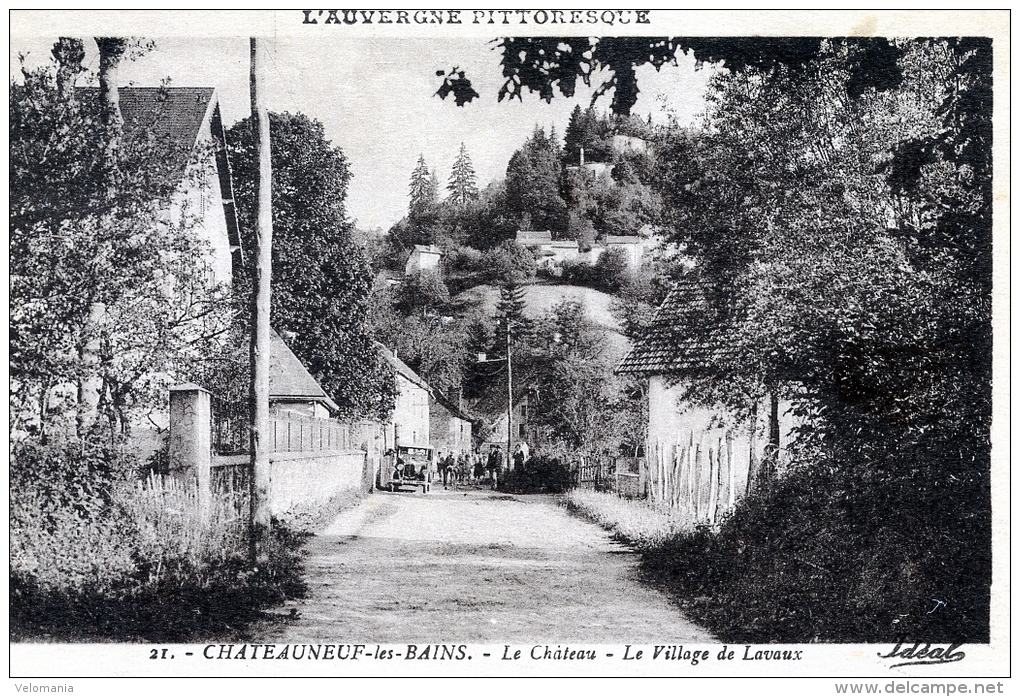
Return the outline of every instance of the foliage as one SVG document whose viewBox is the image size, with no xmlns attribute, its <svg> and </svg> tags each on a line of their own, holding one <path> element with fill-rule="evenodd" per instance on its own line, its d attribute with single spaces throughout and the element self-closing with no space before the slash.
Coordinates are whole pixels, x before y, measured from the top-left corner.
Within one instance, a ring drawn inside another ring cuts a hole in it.
<svg viewBox="0 0 1020 697">
<path fill-rule="evenodd" d="M 353 237 L 353 226 L 347 217 L 344 203 L 351 174 L 346 156 L 326 139 L 322 123 L 301 114 L 270 114 L 273 180 L 273 290 L 271 314 L 274 328 L 290 337 L 288 345 L 350 419 L 370 414 L 384 418 L 392 408 L 395 391 L 394 379 L 375 349 L 365 327 L 372 276 L 364 252 Z M 228 133 L 239 221 L 249 264 L 253 262 L 257 163 L 249 118 L 232 126 Z M 237 283 L 242 298 L 250 284 L 250 277 L 244 273 Z"/>
<path fill-rule="evenodd" d="M 531 251 L 512 240 L 507 240 L 491 251 L 485 258 L 486 281 L 495 284 L 504 284 L 508 283 L 521 284 L 529 282 L 536 274 L 536 261 Z"/>
<path fill-rule="evenodd" d="M 580 105 L 576 105 L 569 119 L 564 138 L 564 164 L 579 164 L 581 151 L 583 148 L 585 162 L 611 162 L 613 158 L 612 141 L 608 138 L 611 127 L 607 119 L 600 119 L 592 106 L 582 111 Z"/>
<path fill-rule="evenodd" d="M 897 79 L 882 90 L 861 89 L 859 69 L 871 44 L 828 41 L 800 67 L 751 68 L 717 79 L 705 131 L 673 134 L 660 149 L 672 238 L 693 261 L 695 277 L 710 282 L 708 320 L 679 321 L 676 333 L 729 348 L 688 385 L 691 399 L 727 402 L 735 410 L 784 385 L 805 425 L 800 428 L 787 480 L 749 500 L 717 536 L 685 541 L 663 554 L 658 572 L 675 574 L 685 593 L 713 592 L 716 620 L 736 639 L 887 640 L 898 636 L 974 640 L 987 635 L 990 556 L 989 434 L 991 415 L 990 279 L 989 46 L 982 41 L 921 40 L 895 43 Z M 928 618 L 922 604 L 933 598 L 952 598 L 953 609 Z M 760 594 L 762 581 L 793 600 L 788 606 Z M 706 565 L 685 563 L 695 548 Z M 750 574 L 708 571 L 749 568 Z M 911 617 L 893 626 L 898 613 Z"/>
<path fill-rule="evenodd" d="M 532 328 L 532 323 L 525 313 L 526 306 L 525 289 L 511 277 L 500 286 L 500 298 L 496 307 L 497 328 L 496 333 L 497 337 L 504 339 L 508 337 L 512 344 L 519 345 L 526 343 Z M 505 347 L 502 348 L 505 356 Z"/>
<path fill-rule="evenodd" d="M 603 95 L 612 92 L 611 110 L 614 114 L 626 116 L 637 101 L 638 89 L 636 69 L 648 64 L 659 70 L 666 64 L 675 64 L 678 49 L 692 53 L 698 63 L 721 63 L 736 73 L 749 69 L 767 71 L 780 69 L 809 74 L 814 58 L 825 48 L 826 40 L 816 37 L 777 38 L 762 37 L 507 37 L 496 42 L 502 51 L 501 68 L 505 81 L 498 94 L 499 101 L 508 98 L 522 99 L 525 87 L 549 103 L 557 92 L 568 98 L 574 96 L 578 78 L 590 86 L 592 75 L 611 74 L 593 93 L 592 106 Z M 861 51 L 849 65 L 848 86 L 850 95 L 856 97 L 870 88 L 885 90 L 896 86 L 900 79 L 897 47 L 884 38 L 853 39 Z M 462 70 L 458 72 L 456 106 L 462 106 L 479 96 Z M 444 99 L 450 91 L 441 89 L 437 94 Z"/>
<path fill-rule="evenodd" d="M 462 141 L 458 155 L 453 165 L 447 189 L 449 190 L 451 203 L 462 206 L 478 197 L 477 178 L 465 145 Z"/>
<path fill-rule="evenodd" d="M 531 229 L 559 232 L 567 229 L 567 206 L 560 194 L 561 158 L 560 147 L 554 138 L 546 135 L 544 129 L 536 128 L 529 140 L 512 155 L 507 167 L 506 182 L 506 205 L 508 212 L 519 217 L 523 229 L 524 215 L 529 216 Z"/>
<path fill-rule="evenodd" d="M 407 315 L 418 313 L 424 315 L 430 311 L 436 311 L 449 301 L 449 292 L 441 276 L 435 270 L 422 270 L 404 277 L 397 290 L 396 306 Z"/>
<path fill-rule="evenodd" d="M 697 272 L 715 286 L 716 317 L 726 317 L 724 327 L 677 327 L 677 333 L 724 332 L 733 351 L 696 390 L 713 398 L 752 399 L 785 380 L 798 382 L 798 398 L 813 405 L 824 432 L 862 434 L 851 446 L 869 461 L 878 446 L 936 438 L 964 439 L 953 446 L 969 450 L 987 439 L 990 302 L 987 281 L 958 247 L 959 234 L 979 236 L 982 189 L 971 179 L 971 164 L 933 157 L 913 190 L 895 193 L 888 184 L 885 167 L 903 147 L 943 132 L 941 113 L 956 56 L 951 47 L 937 43 L 907 45 L 902 63 L 905 79 L 895 91 L 849 96 L 853 46 L 834 44 L 820 62 L 816 80 L 782 71 L 765 75 L 748 72 L 720 80 L 719 92 L 709 116 L 714 127 L 702 137 L 679 135 L 663 154 L 668 163 L 665 190 L 673 215 L 674 240 L 697 262 Z M 944 221 L 949 210 L 955 222 L 970 212 L 971 227 L 950 237 Z M 732 378 L 750 386 L 750 394 L 737 395 L 724 384 Z"/>
<path fill-rule="evenodd" d="M 544 455 L 537 455 L 528 459 L 522 467 L 518 467 L 507 473 L 499 482 L 499 490 L 513 493 L 551 493 L 556 494 L 566 492 L 573 485 L 573 477 L 568 463 L 560 459 Z"/>
<path fill-rule="evenodd" d="M 384 283 L 377 283 L 372 293 L 369 329 L 373 337 L 396 354 L 434 388 L 445 394 L 456 394 L 461 387 L 467 354 L 465 326 L 470 320 L 445 317 L 434 311 L 405 313 L 409 306 L 400 301 L 405 289 L 392 290 Z"/>
<path fill-rule="evenodd" d="M 616 293 L 627 283 L 631 276 L 627 252 L 621 249 L 611 248 L 603 252 L 593 266 L 593 279 L 595 283 L 595 287 L 609 293 Z"/>
<path fill-rule="evenodd" d="M 534 395 L 531 420 L 548 428 L 552 442 L 571 452 L 594 453 L 605 451 L 616 452 L 633 434 L 644 432 L 638 421 L 642 418 L 641 395 L 627 379 L 613 374 L 616 359 L 609 353 L 606 331 L 588 318 L 585 308 L 578 302 L 564 302 L 555 306 L 537 324 L 532 350 L 520 369 Z"/>
<path fill-rule="evenodd" d="M 409 219 L 414 223 L 428 219 L 433 213 L 438 201 L 438 181 L 434 172 L 428 166 L 423 155 L 420 155 L 414 170 L 411 175 L 409 187 L 409 206 L 408 211 Z"/>
<path fill-rule="evenodd" d="M 222 289 L 208 283 L 209 252 L 193 233 L 199 214 L 183 190 L 201 198 L 210 179 L 212 159 L 206 146 L 183 146 L 139 128 L 127 133 L 105 119 L 95 91 L 75 91 L 74 82 L 82 67 L 73 63 L 22 71 L 10 84 L 10 160 L 11 428 L 38 435 L 67 414 L 77 414 L 81 436 L 90 425 L 88 400 L 78 405 L 73 386 L 95 391 L 102 420 L 113 432 L 124 432 L 147 413 L 165 406 L 166 384 L 188 378 L 228 328 L 230 308 Z M 81 42 L 63 40 L 54 55 L 84 54 Z"/>
<path fill-rule="evenodd" d="M 259 609 L 290 595 L 300 594 L 298 540 L 276 525 L 262 547 L 257 570 L 248 569 L 245 519 L 236 512 L 246 505 L 231 494 L 214 497 L 206 518 L 201 516 L 195 489 L 151 476 L 144 486 L 125 473 L 135 473 L 140 463 L 100 443 L 72 441 L 48 446 L 18 445 L 12 455 L 11 540 L 11 630 L 13 638 L 47 637 L 81 641 L 107 637 L 145 641 L 192 640 L 256 618 Z"/>
</svg>

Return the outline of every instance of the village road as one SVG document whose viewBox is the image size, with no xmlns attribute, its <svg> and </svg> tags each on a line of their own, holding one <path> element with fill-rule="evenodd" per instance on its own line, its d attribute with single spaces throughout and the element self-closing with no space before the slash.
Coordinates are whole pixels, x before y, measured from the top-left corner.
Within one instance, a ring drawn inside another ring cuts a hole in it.
<svg viewBox="0 0 1020 697">
<path fill-rule="evenodd" d="M 266 629 L 265 642 L 489 643 L 523 641 L 615 643 L 711 642 L 712 636 L 685 618 L 665 596 L 637 581 L 637 555 L 613 540 L 598 527 L 571 516 L 549 496 L 508 496 L 485 490 L 449 491 L 434 488 L 431 493 L 376 493 L 357 508 L 342 515 L 307 545 L 307 597 L 275 610 L 288 618 Z"/>
</svg>

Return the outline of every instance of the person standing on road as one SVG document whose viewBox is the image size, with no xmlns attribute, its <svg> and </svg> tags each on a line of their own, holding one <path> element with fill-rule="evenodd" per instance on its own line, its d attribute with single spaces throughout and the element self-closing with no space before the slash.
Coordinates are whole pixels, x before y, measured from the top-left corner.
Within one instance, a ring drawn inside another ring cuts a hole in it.
<svg viewBox="0 0 1020 697">
<path fill-rule="evenodd" d="M 440 466 L 442 474 L 444 489 L 446 488 L 455 475 L 455 461 L 452 451 L 441 462 Z"/>
<path fill-rule="evenodd" d="M 495 445 L 490 452 L 487 465 L 492 481 L 492 487 L 494 491 L 498 488 L 498 482 L 504 467 L 504 455 L 499 445 Z"/>
</svg>

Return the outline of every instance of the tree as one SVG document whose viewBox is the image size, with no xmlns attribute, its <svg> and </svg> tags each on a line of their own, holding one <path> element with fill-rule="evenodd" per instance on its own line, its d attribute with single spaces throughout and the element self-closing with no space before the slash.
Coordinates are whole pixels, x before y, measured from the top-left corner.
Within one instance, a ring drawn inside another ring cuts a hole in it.
<svg viewBox="0 0 1020 697">
<path fill-rule="evenodd" d="M 505 354 L 508 335 L 510 343 L 516 345 L 521 345 L 525 344 L 533 328 L 533 324 L 526 314 L 525 288 L 518 284 L 514 279 L 510 277 L 500 287 L 500 298 L 496 307 L 496 313 L 497 325 L 495 350 Z"/>
<path fill-rule="evenodd" d="M 851 541 L 830 580 L 816 582 L 821 592 L 835 596 L 850 591 L 858 614 L 872 616 L 884 610 L 860 585 L 894 588 L 902 568 L 911 568 L 917 592 L 903 604 L 919 608 L 927 597 L 951 598 L 952 615 L 933 621 L 944 635 L 987 637 L 990 530 L 990 230 L 987 216 L 991 180 L 982 177 L 989 153 L 990 46 L 986 41 L 920 40 L 897 42 L 899 82 L 885 90 L 859 89 L 854 67 L 863 48 L 850 41 L 828 43 L 813 57 L 811 70 L 749 68 L 717 79 L 704 132 L 674 132 L 657 154 L 665 165 L 663 187 L 671 238 L 687 255 L 696 278 L 707 281 L 705 312 L 675 326 L 677 352 L 692 335 L 705 345 L 723 347 L 702 375 L 687 375 L 692 400 L 729 403 L 736 411 L 784 390 L 804 422 L 791 449 L 793 476 L 769 486 L 795 486 L 799 477 L 824 482 L 826 492 L 840 492 L 841 503 L 824 506 L 807 519 L 826 536 L 843 529 Z M 897 536 L 896 530 L 927 530 L 941 528 L 922 542 Z M 881 548 L 884 562 L 875 562 L 873 550 Z"/>
<path fill-rule="evenodd" d="M 434 311 L 449 302 L 449 292 L 440 274 L 433 270 L 422 270 L 414 274 L 405 277 L 401 283 L 397 295 L 397 307 L 407 315 L 418 313 L 427 314 L 430 310 Z"/>
<path fill-rule="evenodd" d="M 489 253 L 485 260 L 486 272 L 489 282 L 499 285 L 504 285 L 511 282 L 517 285 L 528 282 L 534 278 L 536 271 L 536 264 L 534 256 L 531 251 L 512 240 L 507 240 Z"/>
<path fill-rule="evenodd" d="M 582 110 L 577 104 L 571 114 L 565 134 L 564 143 L 564 164 L 579 164 L 581 152 L 583 148 L 585 162 L 604 162 L 611 161 L 613 156 L 612 144 L 608 137 L 610 130 L 610 125 L 604 120 L 600 120 L 593 107 Z"/>
<path fill-rule="evenodd" d="M 620 451 L 621 446 L 632 448 L 642 441 L 644 410 L 642 403 L 643 394 L 628 380 L 614 374 L 615 360 L 608 350 L 607 331 L 588 318 L 585 308 L 580 303 L 570 301 L 557 304 L 537 324 L 533 345 L 529 358 L 522 360 L 521 373 L 533 390 L 532 411 L 534 420 L 548 428 L 554 441 L 567 451 L 589 454 Z"/>
<path fill-rule="evenodd" d="M 435 174 L 429 168 L 422 154 L 411 174 L 408 215 L 412 222 L 424 220 L 432 215 L 438 200 L 438 184 Z"/>
<path fill-rule="evenodd" d="M 447 188 L 450 192 L 450 201 L 455 205 L 463 206 L 478 197 L 477 178 L 465 146 L 462 141 L 458 155 L 454 163 Z"/>
<path fill-rule="evenodd" d="M 117 116 L 109 113 L 116 98 L 101 99 L 97 92 L 74 90 L 85 49 L 79 40 L 61 39 L 52 52 L 60 63 L 22 72 L 10 85 L 10 183 L 11 429 L 46 436 L 51 425 L 66 414 L 83 414 L 82 385 L 89 385 L 96 395 L 100 426 L 111 439 L 125 433 L 144 415 L 165 406 L 167 383 L 193 378 L 228 329 L 230 308 L 222 289 L 207 284 L 208 251 L 194 234 L 196 214 L 187 204 L 171 205 L 179 187 L 200 191 L 208 176 L 209 152 L 182 145 L 139 128 L 125 133 Z M 79 418 L 79 436 L 85 436 L 91 422 Z M 138 50 L 123 41 L 120 52 Z M 78 398 L 66 389 L 78 385 Z"/>
<path fill-rule="evenodd" d="M 554 139 L 546 136 L 544 129 L 536 128 L 527 142 L 512 155 L 507 167 L 506 184 L 506 204 L 508 211 L 523 219 L 525 215 L 529 216 L 534 229 L 562 232 L 567 229 L 568 219 L 567 206 L 560 194 L 560 148 Z"/>
<path fill-rule="evenodd" d="M 392 377 L 375 348 L 365 326 L 372 275 L 362 248 L 357 243 L 344 206 L 350 174 L 347 158 L 326 139 L 323 124 L 302 114 L 270 114 L 273 164 L 273 216 L 274 232 L 272 322 L 276 330 L 290 337 L 288 345 L 325 390 L 342 407 L 345 416 L 352 418 L 367 415 L 386 416 L 392 407 L 395 388 Z M 251 130 L 247 119 L 234 125 L 228 133 L 242 243 L 249 246 L 254 223 L 255 175 Z M 242 273 L 237 284 L 241 293 L 249 279 Z"/>
<path fill-rule="evenodd" d="M 502 53 L 501 68 L 505 81 L 498 94 L 498 99 L 523 99 L 524 90 L 538 93 L 541 99 L 550 102 L 557 91 L 564 97 L 573 97 L 578 79 L 589 86 L 593 75 L 605 74 L 612 75 L 595 90 L 591 102 L 592 107 L 604 94 L 612 92 L 611 111 L 618 116 L 628 116 L 639 94 L 636 69 L 649 64 L 659 70 L 665 65 L 676 64 L 676 51 L 682 50 L 693 54 L 698 63 L 723 63 L 730 71 L 739 72 L 752 68 L 767 72 L 780 67 L 799 73 L 810 69 L 814 60 L 827 44 L 829 39 L 814 37 L 774 38 L 764 37 L 510 37 L 496 42 Z M 900 80 L 897 47 L 886 38 L 853 39 L 861 50 L 849 64 L 847 86 L 853 97 L 873 87 L 881 91 L 895 86 Z M 445 76 L 437 95 L 444 99 L 453 92 L 457 106 L 463 106 L 479 96 L 462 70 Z"/>
</svg>

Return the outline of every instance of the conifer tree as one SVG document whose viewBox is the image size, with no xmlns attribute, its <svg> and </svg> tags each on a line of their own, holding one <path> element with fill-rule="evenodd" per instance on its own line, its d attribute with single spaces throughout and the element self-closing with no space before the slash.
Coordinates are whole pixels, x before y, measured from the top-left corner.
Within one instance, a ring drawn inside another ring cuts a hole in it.
<svg viewBox="0 0 1020 697">
<path fill-rule="evenodd" d="M 447 188 L 450 192 L 450 201 L 456 205 L 462 206 L 478 197 L 477 178 L 465 145 L 462 141 L 459 152 L 452 169 L 450 178 Z"/>
<path fill-rule="evenodd" d="M 428 167 L 423 155 L 420 155 L 418 162 L 411 175 L 410 188 L 409 216 L 412 220 L 425 218 L 433 209 L 438 200 L 438 183 L 434 173 Z"/>
</svg>

